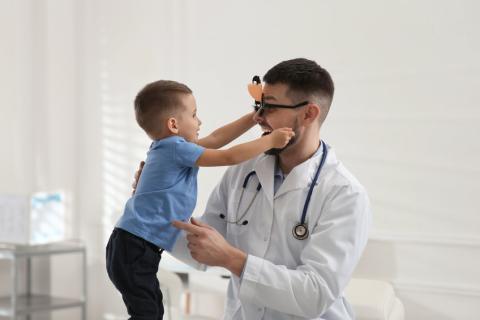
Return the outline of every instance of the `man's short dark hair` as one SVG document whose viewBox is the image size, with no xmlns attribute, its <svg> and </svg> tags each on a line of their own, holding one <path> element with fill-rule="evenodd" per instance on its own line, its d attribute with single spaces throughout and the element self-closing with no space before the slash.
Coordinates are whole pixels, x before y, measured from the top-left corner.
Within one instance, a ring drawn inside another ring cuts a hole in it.
<svg viewBox="0 0 480 320">
<path fill-rule="evenodd" d="M 144 129 L 148 133 L 150 133 L 158 131 L 158 116 L 168 117 L 176 114 L 184 106 L 181 99 L 185 95 L 192 94 L 192 90 L 184 84 L 175 81 L 167 80 L 159 80 L 146 85 L 137 95 L 134 102 L 136 120 L 140 127 Z"/>
<path fill-rule="evenodd" d="M 279 63 L 273 67 L 263 77 L 265 83 L 274 85 L 280 83 L 289 86 L 288 96 L 296 103 L 303 102 L 299 100 L 308 100 L 317 103 L 324 109 L 322 123 L 329 110 L 334 94 L 334 83 L 328 71 L 323 68 L 314 61 L 303 58 L 298 58 L 294 59 L 288 60 Z"/>
</svg>

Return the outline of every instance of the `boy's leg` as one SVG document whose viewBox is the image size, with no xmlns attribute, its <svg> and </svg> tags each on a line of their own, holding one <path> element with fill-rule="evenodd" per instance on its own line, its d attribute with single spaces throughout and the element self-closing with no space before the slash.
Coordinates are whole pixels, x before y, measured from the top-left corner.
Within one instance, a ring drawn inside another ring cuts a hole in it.
<svg viewBox="0 0 480 320">
<path fill-rule="evenodd" d="M 160 285 L 157 277 L 155 277 L 154 287 L 155 287 L 157 306 L 159 311 L 157 320 L 161 320 L 163 319 L 164 311 L 163 298 L 163 294 L 160 288 Z M 159 254 L 159 259 L 161 259 L 161 255 L 164 250 L 162 248 L 159 252 L 157 247 L 158 256 Z M 157 263 L 157 273 L 158 271 L 158 267 L 159 263 Z"/>
<path fill-rule="evenodd" d="M 163 313 L 162 294 L 159 287 L 158 280 L 156 276 L 160 259 L 160 254 L 157 247 L 142 239 L 120 229 L 115 229 L 107 246 L 107 270 L 110 278 L 116 287 L 121 293 L 129 314 L 133 320 L 157 320 L 163 318 Z"/>
</svg>

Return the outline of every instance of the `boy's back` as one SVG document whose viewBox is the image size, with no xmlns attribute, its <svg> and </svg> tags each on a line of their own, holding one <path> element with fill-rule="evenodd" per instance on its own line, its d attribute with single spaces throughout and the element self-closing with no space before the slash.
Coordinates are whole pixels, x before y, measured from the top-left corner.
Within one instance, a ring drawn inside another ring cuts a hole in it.
<svg viewBox="0 0 480 320">
<path fill-rule="evenodd" d="M 198 168 L 194 163 L 203 152 L 204 148 L 196 144 L 188 142 L 180 136 L 172 136 L 164 139 L 154 141 L 148 151 L 145 165 L 135 193 L 126 203 L 124 213 L 117 224 L 117 227 L 132 233 L 168 251 L 171 250 L 179 234 L 179 230 L 171 225 L 172 220 L 185 220 L 190 217 L 195 207 L 197 195 L 197 178 Z"/>
</svg>

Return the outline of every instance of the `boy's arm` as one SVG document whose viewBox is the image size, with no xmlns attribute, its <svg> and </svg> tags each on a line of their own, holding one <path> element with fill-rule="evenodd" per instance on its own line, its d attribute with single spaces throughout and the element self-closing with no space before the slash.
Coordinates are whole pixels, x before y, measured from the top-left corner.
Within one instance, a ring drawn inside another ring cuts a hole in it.
<svg viewBox="0 0 480 320">
<path fill-rule="evenodd" d="M 218 149 L 226 145 L 244 133 L 256 124 L 253 119 L 254 111 L 222 127 L 217 129 L 207 136 L 198 140 L 197 144 L 209 149 Z"/>
<path fill-rule="evenodd" d="M 281 128 L 275 130 L 270 134 L 249 142 L 237 145 L 225 150 L 205 149 L 201 156 L 197 159 L 196 164 L 198 166 L 221 166 L 234 165 L 252 158 L 272 148 L 283 148 L 290 140 L 294 136 L 294 132 L 289 128 Z"/>
</svg>

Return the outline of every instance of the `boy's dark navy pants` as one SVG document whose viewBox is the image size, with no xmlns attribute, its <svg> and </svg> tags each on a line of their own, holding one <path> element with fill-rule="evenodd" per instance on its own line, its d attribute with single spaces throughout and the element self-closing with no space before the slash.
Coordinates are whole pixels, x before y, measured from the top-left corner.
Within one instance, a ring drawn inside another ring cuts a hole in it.
<svg viewBox="0 0 480 320">
<path fill-rule="evenodd" d="M 109 277 L 115 286 L 120 292 L 129 314 L 132 320 L 159 320 L 163 318 L 164 310 L 162 300 L 162 295 L 157 277 L 158 266 L 160 261 L 162 250 L 153 244 L 122 229 L 115 228 L 111 235 L 106 248 L 106 264 Z"/>
</svg>

